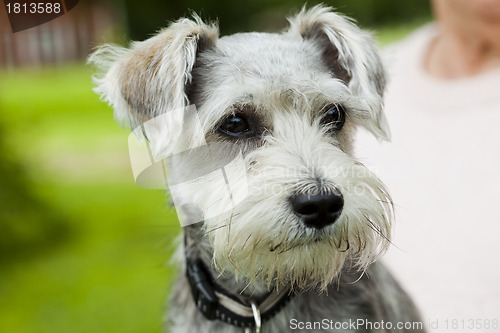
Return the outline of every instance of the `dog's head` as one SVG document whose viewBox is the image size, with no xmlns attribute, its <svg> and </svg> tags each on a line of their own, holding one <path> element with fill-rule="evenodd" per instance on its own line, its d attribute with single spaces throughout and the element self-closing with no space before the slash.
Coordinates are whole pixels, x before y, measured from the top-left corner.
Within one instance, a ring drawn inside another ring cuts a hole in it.
<svg viewBox="0 0 500 333">
<path fill-rule="evenodd" d="M 337 276 L 347 258 L 363 270 L 387 246 L 390 235 L 392 210 L 390 197 L 378 178 L 352 157 L 352 142 L 356 127 L 362 126 L 381 139 L 389 139 L 389 131 L 382 110 L 382 98 L 385 82 L 384 70 L 377 50 L 370 36 L 343 17 L 317 5 L 309 10 L 303 10 L 290 20 L 290 29 L 280 34 L 254 33 L 236 34 L 218 39 L 217 27 L 202 22 L 199 18 L 179 20 L 151 39 L 133 44 L 130 48 L 104 47 L 97 51 L 90 59 L 105 68 L 105 75 L 97 81 L 97 91 L 114 107 L 116 119 L 134 128 L 146 121 L 191 104 L 196 105 L 198 121 L 208 144 L 212 144 L 210 156 L 223 159 L 235 151 L 242 152 L 245 173 L 232 178 L 232 189 L 245 188 L 245 199 L 235 205 L 231 205 L 232 196 L 217 195 L 222 189 L 215 183 L 198 179 L 177 192 L 174 202 L 177 207 L 201 211 L 204 232 L 214 264 L 220 271 L 228 271 L 249 281 L 265 280 L 276 285 L 283 284 L 301 287 L 315 285 L 325 288 Z M 206 163 L 203 154 L 189 154 L 169 161 L 172 174 L 193 174 Z M 175 138 L 169 138 L 166 150 L 179 151 L 178 147 L 186 144 L 178 131 Z M 172 136 L 173 126 L 167 124 L 159 130 L 162 137 Z"/>
</svg>

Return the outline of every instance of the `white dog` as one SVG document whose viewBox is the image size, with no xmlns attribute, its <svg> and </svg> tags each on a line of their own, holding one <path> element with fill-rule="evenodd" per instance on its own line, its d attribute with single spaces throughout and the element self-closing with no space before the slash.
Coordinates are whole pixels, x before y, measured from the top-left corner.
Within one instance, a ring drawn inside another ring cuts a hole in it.
<svg viewBox="0 0 500 333">
<path fill-rule="evenodd" d="M 372 38 L 345 18 L 320 5 L 289 19 L 290 27 L 283 34 L 245 33 L 218 38 L 217 26 L 204 24 L 200 18 L 179 20 L 146 41 L 133 43 L 129 49 L 104 45 L 90 59 L 104 70 L 104 75 L 96 80 L 98 93 L 113 106 L 117 121 L 139 129 L 166 161 L 174 204 L 183 219 L 185 236 L 180 255 L 184 270 L 173 289 L 167 321 L 171 332 L 236 332 L 263 327 L 266 332 L 305 331 L 372 332 L 396 332 L 423 331 L 418 312 L 408 297 L 382 265 L 373 261 L 388 248 L 391 233 L 392 201 L 382 182 L 352 156 L 353 137 L 357 127 L 362 126 L 381 139 L 389 139 L 389 130 L 382 111 L 385 72 Z M 232 192 L 228 195 L 216 176 L 198 177 L 226 165 L 239 156 L 243 159 L 244 173 L 228 168 L 223 175 Z M 166 115 L 148 134 L 143 124 Z M 201 138 L 184 129 L 195 123 L 203 134 Z M 189 116 L 172 110 L 184 110 L 189 105 L 196 105 L 196 111 Z M 206 150 L 186 149 L 204 143 Z"/>
</svg>

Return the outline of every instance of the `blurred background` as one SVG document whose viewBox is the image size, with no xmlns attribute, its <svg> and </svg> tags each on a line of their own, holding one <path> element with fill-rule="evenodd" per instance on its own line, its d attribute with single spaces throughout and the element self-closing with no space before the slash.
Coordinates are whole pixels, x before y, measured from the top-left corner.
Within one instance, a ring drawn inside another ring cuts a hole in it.
<svg viewBox="0 0 500 333">
<path fill-rule="evenodd" d="M 218 19 L 222 35 L 240 31 L 278 31 L 286 27 L 285 17 L 297 12 L 304 2 L 296 0 L 221 0 L 147 1 L 119 0 L 97 1 L 82 0 L 69 12 L 49 22 L 27 30 L 12 33 L 4 5 L 0 6 L 0 332 L 19 333 L 91 333 L 161 332 L 167 297 L 175 268 L 168 263 L 180 230 L 174 210 L 167 206 L 167 195 L 162 191 L 142 189 L 135 185 L 129 163 L 127 147 L 128 132 L 114 122 L 111 109 L 92 92 L 91 75 L 94 70 L 85 64 L 85 59 L 95 46 L 109 41 L 125 45 L 131 40 L 143 40 L 171 21 L 195 11 L 205 19 Z M 418 0 L 333 0 L 323 2 L 356 19 L 362 27 L 372 30 L 382 46 L 396 41 L 431 19 L 428 1 Z M 307 1 L 311 6 L 318 1 Z"/>
</svg>

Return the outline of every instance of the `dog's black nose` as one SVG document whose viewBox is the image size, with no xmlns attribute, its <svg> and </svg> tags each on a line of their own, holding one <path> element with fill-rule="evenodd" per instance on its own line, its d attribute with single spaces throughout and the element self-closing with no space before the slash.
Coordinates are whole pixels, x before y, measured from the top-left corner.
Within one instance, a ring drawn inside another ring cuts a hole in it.
<svg viewBox="0 0 500 333">
<path fill-rule="evenodd" d="M 290 199 L 293 209 L 296 215 L 302 218 L 305 225 L 319 229 L 320 229 L 335 222 L 341 214 L 344 204 L 343 195 L 339 192 L 332 192 L 334 193 L 322 194 L 301 194 L 292 196 Z"/>
</svg>

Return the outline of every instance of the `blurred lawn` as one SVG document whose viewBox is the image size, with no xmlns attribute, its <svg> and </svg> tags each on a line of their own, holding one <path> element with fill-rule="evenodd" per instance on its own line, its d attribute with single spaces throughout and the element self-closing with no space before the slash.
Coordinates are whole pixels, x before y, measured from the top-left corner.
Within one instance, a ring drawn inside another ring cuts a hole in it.
<svg viewBox="0 0 500 333">
<path fill-rule="evenodd" d="M 403 23 L 394 24 L 390 24 L 379 26 L 373 29 L 374 35 L 377 39 L 379 43 L 382 47 L 399 40 L 405 37 L 412 31 L 420 27 L 429 22 L 430 22 L 431 18 L 429 17 L 423 17 L 421 18 L 416 18 Z"/>
<path fill-rule="evenodd" d="M 18 333 L 39 332 L 55 333 L 100 332 L 160 332 L 171 269 L 167 264 L 175 235 L 180 231 L 173 211 L 167 207 L 165 195 L 161 191 L 145 190 L 134 185 L 129 165 L 127 146 L 127 131 L 119 128 L 113 119 L 111 110 L 92 92 L 90 78 L 92 69 L 79 64 L 56 69 L 32 70 L 26 69 L 0 74 L 0 107 L 5 136 L 28 170 L 33 188 L 37 195 L 64 215 L 70 230 L 67 239 L 43 251 L 19 257 L 12 253 L 13 259 L 0 264 L 0 332 Z"/>
<path fill-rule="evenodd" d="M 64 241 L 46 240 L 54 243 L 46 249 L 18 258 L 14 252 L 11 259 L 0 263 L 0 333 L 95 333 L 160 332 L 173 268 L 167 265 L 173 246 L 175 236 L 180 232 L 174 211 L 166 206 L 164 192 L 141 189 L 134 184 L 129 165 L 127 150 L 127 131 L 119 128 L 113 119 L 111 110 L 93 93 L 90 78 L 92 69 L 81 65 L 69 65 L 64 67 L 39 70 L 21 69 L 0 73 L 0 119 L 5 131 L 4 136 L 28 170 L 33 189 L 37 195 L 63 214 L 70 231 Z M 381 27 L 376 34 L 383 45 L 400 38 L 419 25 L 421 21 L 398 27 Z"/>
</svg>

